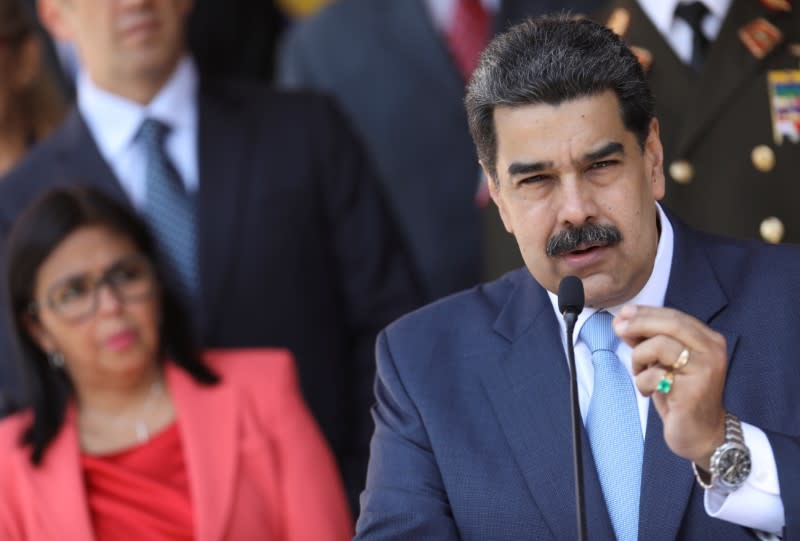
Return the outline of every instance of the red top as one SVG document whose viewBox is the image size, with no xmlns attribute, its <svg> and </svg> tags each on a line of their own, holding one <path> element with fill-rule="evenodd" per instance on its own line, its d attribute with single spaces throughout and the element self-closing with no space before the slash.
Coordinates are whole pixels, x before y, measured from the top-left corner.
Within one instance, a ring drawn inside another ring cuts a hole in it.
<svg viewBox="0 0 800 541">
<path fill-rule="evenodd" d="M 81 460 L 86 486 L 90 514 L 96 540 L 101 541 L 130 540 L 173 540 L 190 541 L 194 539 L 194 529 L 189 485 L 182 444 L 176 422 L 145 443 L 126 450 L 108 455 L 96 456 L 81 454 Z"/>
</svg>

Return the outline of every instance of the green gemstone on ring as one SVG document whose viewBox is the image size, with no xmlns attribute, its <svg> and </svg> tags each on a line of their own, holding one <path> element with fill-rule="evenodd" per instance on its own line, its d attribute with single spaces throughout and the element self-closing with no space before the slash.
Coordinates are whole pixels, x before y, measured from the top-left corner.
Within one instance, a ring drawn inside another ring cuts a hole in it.
<svg viewBox="0 0 800 541">
<path fill-rule="evenodd" d="M 671 390 L 673 383 L 670 379 L 666 377 L 662 377 L 660 381 L 658 382 L 657 391 L 663 394 L 668 394 Z"/>
</svg>

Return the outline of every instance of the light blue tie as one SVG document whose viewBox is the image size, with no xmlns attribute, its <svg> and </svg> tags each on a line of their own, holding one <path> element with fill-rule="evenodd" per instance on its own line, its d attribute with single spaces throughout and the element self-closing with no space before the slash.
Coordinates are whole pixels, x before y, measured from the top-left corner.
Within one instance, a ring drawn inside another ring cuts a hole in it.
<svg viewBox="0 0 800 541">
<path fill-rule="evenodd" d="M 586 426 L 595 463 L 605 500 L 618 541 L 635 541 L 638 536 L 639 502 L 643 454 L 643 438 L 635 390 L 629 374 L 615 353 L 620 340 L 613 331 L 612 324 L 613 317 L 609 312 L 602 311 L 594 314 L 586 321 L 580 333 L 580 337 L 592 352 L 592 360 L 594 368 L 594 387 L 587 417 Z"/>
<path fill-rule="evenodd" d="M 194 298 L 198 288 L 196 248 L 196 233 L 195 216 L 192 198 L 186 191 L 182 180 L 166 153 L 164 143 L 170 128 L 158 120 L 145 119 L 137 136 L 145 151 L 146 161 L 146 196 L 145 215 L 156 237 L 161 255 L 178 281 L 184 297 L 188 300 Z"/>
</svg>

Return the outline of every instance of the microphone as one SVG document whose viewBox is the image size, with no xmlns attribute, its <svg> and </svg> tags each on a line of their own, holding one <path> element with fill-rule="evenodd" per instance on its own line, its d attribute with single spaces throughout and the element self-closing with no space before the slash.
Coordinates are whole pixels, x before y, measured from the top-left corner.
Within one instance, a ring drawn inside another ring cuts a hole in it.
<svg viewBox="0 0 800 541">
<path fill-rule="evenodd" d="M 578 396 L 576 365 L 574 355 L 573 333 L 576 320 L 583 309 L 585 300 L 582 281 L 576 276 L 566 276 L 560 281 L 558 293 L 558 302 L 559 310 L 563 315 L 566 326 L 567 349 L 570 373 L 570 391 L 572 422 L 573 464 L 575 484 L 578 541 L 586 541 L 586 525 L 585 521 L 581 435 L 582 421 Z"/>
</svg>

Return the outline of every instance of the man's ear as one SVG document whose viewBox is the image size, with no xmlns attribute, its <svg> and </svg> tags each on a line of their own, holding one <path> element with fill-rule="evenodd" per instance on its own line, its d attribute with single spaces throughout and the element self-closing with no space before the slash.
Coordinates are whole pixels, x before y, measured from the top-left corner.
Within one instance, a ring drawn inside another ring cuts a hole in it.
<svg viewBox="0 0 800 541">
<path fill-rule="evenodd" d="M 510 217 L 503 199 L 499 185 L 499 178 L 496 173 L 489 170 L 483 161 L 479 161 L 482 170 L 487 181 L 490 196 L 497 207 L 502 221 L 506 230 L 513 235 L 513 229 L 511 224 Z"/>
<path fill-rule="evenodd" d="M 74 42 L 74 31 L 66 18 L 65 9 L 66 0 L 37 0 L 37 10 L 39 18 L 42 24 L 47 30 L 49 34 L 59 41 L 70 42 Z"/>
<path fill-rule="evenodd" d="M 663 147 L 660 138 L 660 128 L 658 120 L 654 117 L 651 121 L 647 139 L 645 143 L 644 156 L 646 167 L 650 177 L 650 184 L 653 194 L 655 200 L 661 200 L 665 194 L 665 181 L 663 157 Z"/>
</svg>

